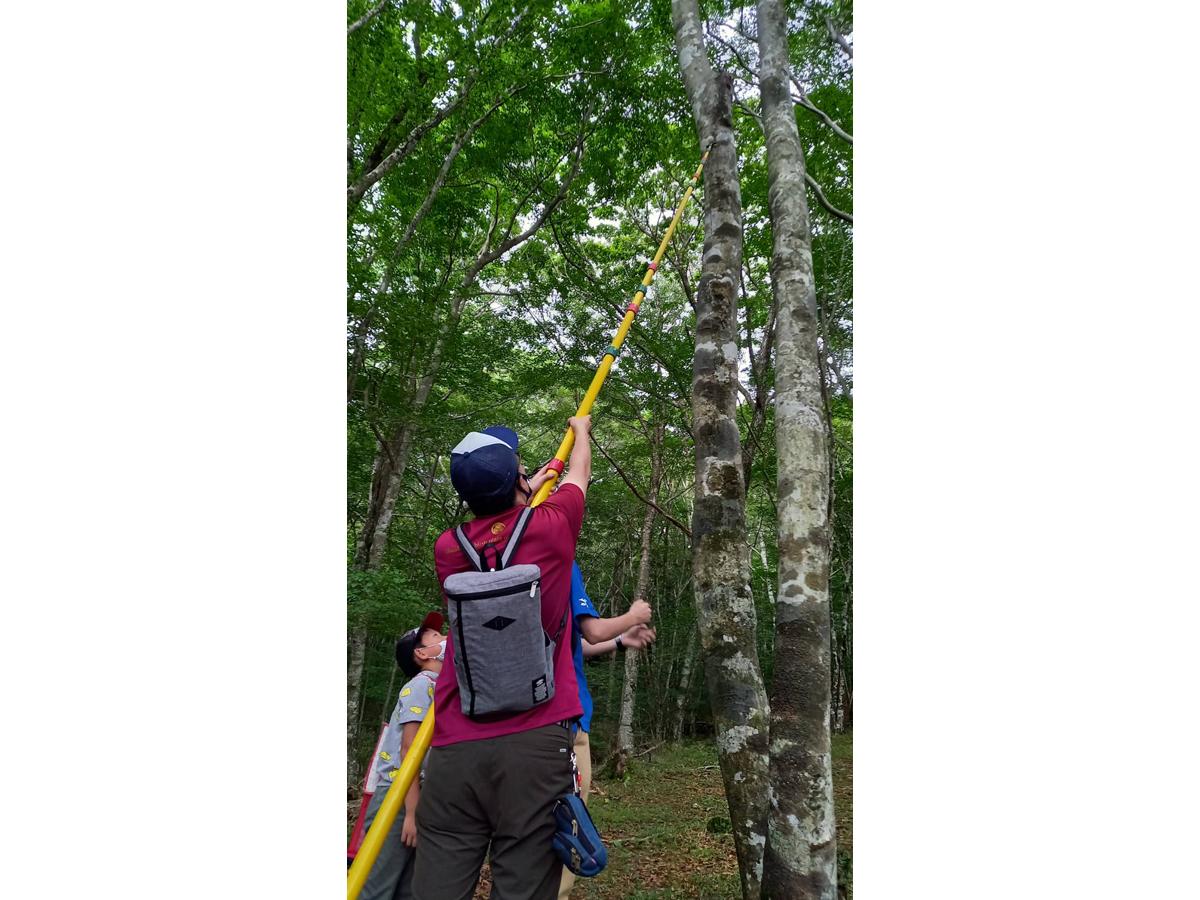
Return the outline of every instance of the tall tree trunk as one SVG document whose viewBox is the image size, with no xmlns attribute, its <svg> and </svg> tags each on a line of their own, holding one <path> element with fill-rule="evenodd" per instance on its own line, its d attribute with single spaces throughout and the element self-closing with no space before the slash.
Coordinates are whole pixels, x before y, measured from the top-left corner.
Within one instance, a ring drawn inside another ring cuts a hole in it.
<svg viewBox="0 0 1200 900">
<path fill-rule="evenodd" d="M 661 454 L 664 427 L 660 419 L 655 427 L 651 444 L 651 477 L 646 508 L 641 533 L 641 553 L 637 580 L 634 592 L 634 599 L 644 599 L 649 582 L 651 555 L 651 538 L 663 468 Z M 633 723 L 638 673 L 639 653 L 633 649 L 624 652 L 625 676 L 617 735 L 616 757 L 614 767 L 615 776 L 620 778 L 624 775 L 635 746 Z"/>
<path fill-rule="evenodd" d="M 415 434 L 415 423 L 411 420 L 398 427 L 394 435 L 385 443 L 379 443 L 374 464 L 367 515 L 356 544 L 355 567 L 361 570 L 375 570 L 381 565 L 387 545 L 387 539 Z M 352 786 L 359 774 L 356 753 L 359 713 L 362 702 L 362 689 L 367 631 L 362 625 L 353 625 L 351 629 L 347 684 L 348 729 L 347 738 L 348 786 Z"/>
<path fill-rule="evenodd" d="M 367 634 L 365 629 L 357 628 L 351 630 L 348 643 L 347 712 L 347 789 L 352 791 L 358 775 L 358 762 L 356 756 L 356 740 L 358 729 L 358 713 L 366 650 Z"/>
<path fill-rule="evenodd" d="M 378 445 L 375 459 L 366 519 L 356 542 L 355 567 L 364 571 L 378 569 L 382 563 L 387 546 L 390 529 L 416 431 L 414 418 L 398 426 L 392 437 Z M 365 627 L 355 624 L 351 629 L 347 684 L 348 730 L 347 740 L 348 782 L 352 785 L 359 775 L 355 751 L 358 714 L 362 700 L 362 686 L 367 634 Z M 444 343 L 443 336 L 439 335 L 431 370 L 421 379 L 411 415 L 418 416 L 429 394 Z"/>
<path fill-rule="evenodd" d="M 695 496 L 692 531 L 694 588 L 698 621 L 722 773 L 738 857 L 743 897 L 759 898 L 766 830 L 769 707 L 757 655 L 755 606 L 751 589 L 745 513 L 745 488 L 736 413 L 738 343 L 737 308 L 742 242 L 740 187 L 732 122 L 732 79 L 725 73 L 714 73 L 707 58 L 697 0 L 672 0 L 672 18 L 680 65 L 702 147 L 710 149 L 704 175 L 705 235 L 701 276 L 696 295 L 696 341 L 693 368 L 693 424 L 696 457 Z"/>
<path fill-rule="evenodd" d="M 818 357 L 818 328 L 803 155 L 789 89 L 786 14 L 781 0 L 758 0 L 759 75 L 768 166 L 768 194 L 773 236 L 771 279 L 778 310 L 776 341 L 776 401 L 779 583 L 776 606 L 775 665 L 771 695 L 770 800 L 763 894 L 772 899 L 836 900 L 836 852 L 832 781 L 830 721 L 829 486 L 828 429 Z"/>
</svg>

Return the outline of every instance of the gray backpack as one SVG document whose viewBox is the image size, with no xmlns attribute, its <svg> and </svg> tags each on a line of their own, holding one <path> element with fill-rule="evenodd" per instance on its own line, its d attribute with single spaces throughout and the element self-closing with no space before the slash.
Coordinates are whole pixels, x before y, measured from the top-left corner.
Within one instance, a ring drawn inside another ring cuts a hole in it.
<svg viewBox="0 0 1200 900">
<path fill-rule="evenodd" d="M 553 641 L 544 631 L 541 619 L 540 566 L 528 564 L 509 565 L 534 509 L 526 508 L 519 516 L 502 556 L 489 541 L 482 551 L 485 559 L 490 546 L 493 552 L 493 564 L 489 569 L 460 526 L 454 530 L 455 538 L 476 570 L 448 576 L 442 584 L 448 599 L 450 630 L 454 643 L 454 661 L 463 713 L 469 716 L 519 713 L 550 700 L 554 695 L 554 653 L 566 623 L 567 609 Z"/>
</svg>

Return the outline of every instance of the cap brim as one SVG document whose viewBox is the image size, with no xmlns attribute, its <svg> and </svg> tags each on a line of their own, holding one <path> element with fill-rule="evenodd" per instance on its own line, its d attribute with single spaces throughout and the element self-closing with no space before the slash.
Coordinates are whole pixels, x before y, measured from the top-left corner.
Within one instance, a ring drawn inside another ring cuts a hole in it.
<svg viewBox="0 0 1200 900">
<path fill-rule="evenodd" d="M 444 615 L 438 611 L 432 611 L 425 616 L 420 626 L 420 630 L 431 629 L 441 632 L 445 623 Z"/>
</svg>

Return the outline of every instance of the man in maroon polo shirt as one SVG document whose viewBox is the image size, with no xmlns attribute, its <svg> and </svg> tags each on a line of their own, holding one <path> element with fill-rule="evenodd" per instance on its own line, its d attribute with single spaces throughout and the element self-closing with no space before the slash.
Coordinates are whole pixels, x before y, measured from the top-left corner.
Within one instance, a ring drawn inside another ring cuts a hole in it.
<svg viewBox="0 0 1200 900">
<path fill-rule="evenodd" d="M 551 699 L 521 713 L 469 718 L 461 708 L 452 634 L 448 640 L 445 663 L 435 690 L 435 727 L 418 812 L 418 850 L 413 885 L 415 900 L 470 900 L 489 846 L 495 900 L 555 900 L 563 865 L 552 848 L 554 802 L 573 789 L 570 722 L 581 714 L 569 637 L 557 639 L 553 660 L 555 691 Z M 476 517 L 463 527 L 468 540 L 480 552 L 489 544 L 502 554 L 518 516 L 548 476 L 548 465 L 530 479 L 518 455 L 518 437 L 512 430 L 498 426 L 469 434 L 451 453 L 451 481 Z M 558 490 L 534 510 L 510 564 L 537 564 L 541 570 L 541 615 L 544 632 L 553 637 L 569 616 L 572 565 L 583 518 L 585 496 L 591 468 L 590 416 L 571 418 L 575 446 Z M 449 529 L 438 538 L 434 551 L 438 580 L 474 569 Z"/>
</svg>

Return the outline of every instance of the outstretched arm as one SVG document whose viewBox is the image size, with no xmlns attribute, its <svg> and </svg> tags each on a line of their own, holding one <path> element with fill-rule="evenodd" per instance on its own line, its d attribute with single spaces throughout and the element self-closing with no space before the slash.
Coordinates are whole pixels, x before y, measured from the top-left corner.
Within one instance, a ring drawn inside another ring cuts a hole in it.
<svg viewBox="0 0 1200 900">
<path fill-rule="evenodd" d="M 638 625 L 648 624 L 652 617 L 652 608 L 643 600 L 637 599 L 631 606 L 629 611 L 622 615 L 608 618 L 585 617 L 580 619 L 579 624 L 580 630 L 584 638 L 591 643 L 599 643 L 612 639 Z"/>
<path fill-rule="evenodd" d="M 655 630 L 644 625 L 637 625 L 620 635 L 622 648 L 636 650 L 645 648 L 656 639 Z M 582 645 L 583 657 L 588 658 L 605 655 L 618 649 L 615 639 L 593 643 L 583 640 Z"/>
<path fill-rule="evenodd" d="M 570 457 L 566 474 L 561 483 L 576 485 L 586 497 L 588 484 L 591 478 L 590 415 L 570 417 L 569 423 L 575 435 L 574 444 Z"/>
</svg>

